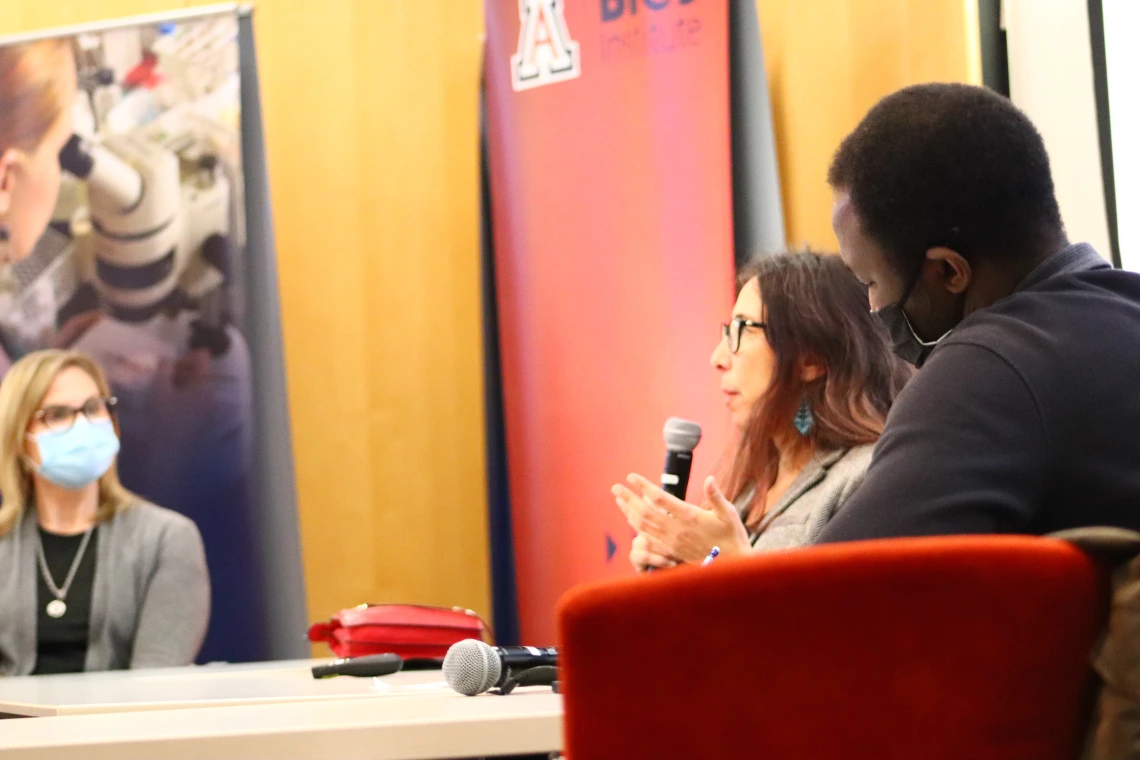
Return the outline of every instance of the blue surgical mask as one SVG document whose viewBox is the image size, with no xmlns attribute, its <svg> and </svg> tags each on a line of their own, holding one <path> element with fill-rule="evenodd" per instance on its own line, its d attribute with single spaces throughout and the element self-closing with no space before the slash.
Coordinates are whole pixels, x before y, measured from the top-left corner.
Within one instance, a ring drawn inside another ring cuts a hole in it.
<svg viewBox="0 0 1140 760">
<path fill-rule="evenodd" d="M 106 419 L 91 422 L 85 417 L 79 417 L 68 430 L 48 430 L 33 435 L 39 449 L 41 463 L 37 470 L 40 475 L 59 486 L 70 489 L 80 489 L 96 481 L 109 470 L 120 448 L 120 443 L 111 421 Z"/>
</svg>

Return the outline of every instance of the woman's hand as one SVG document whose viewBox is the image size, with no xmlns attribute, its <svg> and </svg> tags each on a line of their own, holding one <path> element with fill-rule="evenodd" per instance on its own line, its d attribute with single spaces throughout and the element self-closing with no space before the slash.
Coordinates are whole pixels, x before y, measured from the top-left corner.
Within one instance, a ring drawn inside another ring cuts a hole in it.
<svg viewBox="0 0 1140 760">
<path fill-rule="evenodd" d="M 676 566 L 678 562 L 665 554 L 657 553 L 649 547 L 660 548 L 655 541 L 643 534 L 637 534 L 633 540 L 629 556 L 631 564 L 639 572 L 645 572 L 652 568 L 667 568 Z"/>
<path fill-rule="evenodd" d="M 632 528 L 647 539 L 646 550 L 658 556 L 686 562 L 701 562 L 713 547 L 718 546 L 723 557 L 750 553 L 750 542 L 745 528 L 735 507 L 725 498 L 712 477 L 707 478 L 704 485 L 706 500 L 705 505 L 698 507 L 677 499 L 640 475 L 632 474 L 627 478 L 630 487 L 619 484 L 611 488 L 615 498 Z M 631 550 L 631 562 L 635 554 Z"/>
</svg>

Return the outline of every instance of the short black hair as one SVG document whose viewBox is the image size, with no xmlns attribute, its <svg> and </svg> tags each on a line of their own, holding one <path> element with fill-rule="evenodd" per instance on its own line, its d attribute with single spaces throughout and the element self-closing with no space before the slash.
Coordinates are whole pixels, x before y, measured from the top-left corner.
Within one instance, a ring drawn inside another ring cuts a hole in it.
<svg viewBox="0 0 1140 760">
<path fill-rule="evenodd" d="M 834 189 L 847 191 L 864 233 L 881 246 L 902 274 L 914 270 L 928 248 L 945 244 L 968 259 L 1026 261 L 1053 252 L 1045 249 L 1064 241 L 1064 231 L 1043 139 L 1026 115 L 1004 97 L 985 88 L 960 84 L 935 83 L 907 87 L 880 100 L 840 145 L 831 164 L 827 180 Z"/>
</svg>

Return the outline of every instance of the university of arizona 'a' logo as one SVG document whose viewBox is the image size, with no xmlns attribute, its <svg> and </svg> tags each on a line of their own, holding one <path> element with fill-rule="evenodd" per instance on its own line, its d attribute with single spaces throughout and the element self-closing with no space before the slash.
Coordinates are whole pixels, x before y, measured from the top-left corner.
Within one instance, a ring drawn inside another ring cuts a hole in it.
<svg viewBox="0 0 1140 760">
<path fill-rule="evenodd" d="M 510 59 L 513 90 L 517 91 L 575 78 L 581 74 L 578 43 L 570 38 L 563 13 L 563 0 L 519 0 L 521 26 L 517 51 Z"/>
</svg>

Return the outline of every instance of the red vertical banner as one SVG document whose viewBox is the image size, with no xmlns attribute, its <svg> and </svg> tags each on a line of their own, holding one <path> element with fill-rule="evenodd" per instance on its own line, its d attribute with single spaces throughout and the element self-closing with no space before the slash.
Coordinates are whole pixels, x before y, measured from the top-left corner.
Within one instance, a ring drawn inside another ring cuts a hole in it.
<svg viewBox="0 0 1140 760">
<path fill-rule="evenodd" d="M 627 556 L 631 534 L 608 489 L 632 470 L 654 477 L 665 460 L 661 429 L 667 416 L 682 416 L 701 423 L 706 434 L 695 456 L 691 498 L 729 443 L 728 419 L 708 360 L 732 305 L 733 257 L 727 0 L 487 0 L 486 88 L 493 229 L 508 464 L 522 639 L 529 643 L 554 642 L 557 598 L 575 583 L 630 571 Z"/>
</svg>

